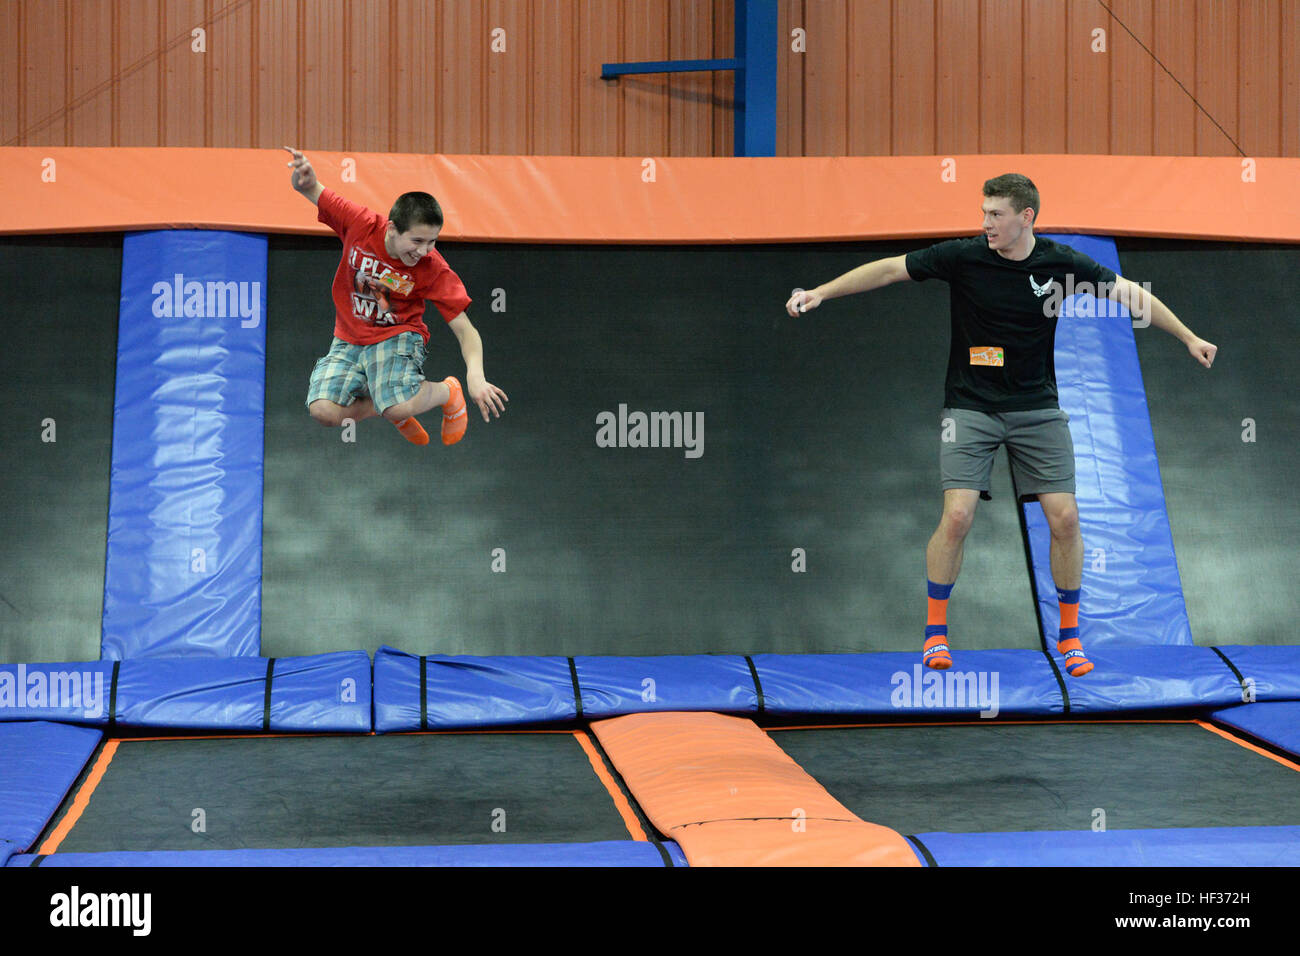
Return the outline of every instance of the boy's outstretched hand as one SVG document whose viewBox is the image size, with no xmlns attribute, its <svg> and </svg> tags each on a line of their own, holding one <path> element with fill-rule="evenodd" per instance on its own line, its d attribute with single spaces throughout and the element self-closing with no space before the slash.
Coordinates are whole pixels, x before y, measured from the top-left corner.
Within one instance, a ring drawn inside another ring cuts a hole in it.
<svg viewBox="0 0 1300 956">
<path fill-rule="evenodd" d="M 289 152 L 293 158 L 287 165 L 292 168 L 291 177 L 291 186 L 315 203 L 322 189 L 310 162 L 301 151 L 287 146 L 282 148 Z"/>
<path fill-rule="evenodd" d="M 489 421 L 489 410 L 499 418 L 509 397 L 498 387 L 489 383 L 481 376 L 467 376 L 467 391 L 469 396 L 478 406 L 485 422 Z"/>
</svg>

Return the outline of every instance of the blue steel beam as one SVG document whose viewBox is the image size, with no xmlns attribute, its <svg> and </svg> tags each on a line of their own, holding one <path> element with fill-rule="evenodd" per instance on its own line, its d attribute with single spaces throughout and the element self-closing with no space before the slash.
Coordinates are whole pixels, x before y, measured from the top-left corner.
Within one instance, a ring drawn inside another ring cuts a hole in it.
<svg viewBox="0 0 1300 956">
<path fill-rule="evenodd" d="M 740 68 L 740 61 L 734 58 L 722 59 L 635 62 L 616 64 L 602 64 L 602 79 L 623 75 L 677 72 L 690 72 L 731 70 Z"/>
</svg>

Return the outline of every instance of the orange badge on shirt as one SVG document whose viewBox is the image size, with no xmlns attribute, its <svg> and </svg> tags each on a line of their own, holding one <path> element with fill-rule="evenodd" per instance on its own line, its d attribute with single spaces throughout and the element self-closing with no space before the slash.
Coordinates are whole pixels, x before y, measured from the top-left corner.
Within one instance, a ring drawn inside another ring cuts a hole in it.
<svg viewBox="0 0 1300 956">
<path fill-rule="evenodd" d="M 1000 367 L 1004 365 L 1004 352 L 1002 347 L 987 346 L 983 347 L 971 347 L 970 352 L 970 365 L 995 366 Z"/>
<path fill-rule="evenodd" d="M 377 277 L 379 281 L 397 293 L 404 295 L 408 295 L 413 291 L 414 283 L 410 280 L 392 273 L 390 273 Z"/>
</svg>

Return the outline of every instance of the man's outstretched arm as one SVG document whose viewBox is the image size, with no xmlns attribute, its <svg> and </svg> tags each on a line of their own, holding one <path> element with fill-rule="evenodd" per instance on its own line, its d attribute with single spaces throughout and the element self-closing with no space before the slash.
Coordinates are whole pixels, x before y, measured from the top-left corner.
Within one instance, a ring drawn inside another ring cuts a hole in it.
<svg viewBox="0 0 1300 956">
<path fill-rule="evenodd" d="M 281 147 L 292 154 L 293 159 L 286 165 L 292 167 L 291 184 L 294 189 L 316 204 L 324 188 L 319 182 L 310 163 L 302 152 L 289 147 Z"/>
<path fill-rule="evenodd" d="M 794 294 L 786 304 L 787 312 L 792 316 L 811 310 L 826 300 L 872 290 L 910 278 L 905 261 L 906 257 L 901 255 L 864 264 L 810 291 L 801 291 Z"/>
<path fill-rule="evenodd" d="M 1218 347 L 1201 339 L 1185 326 L 1163 302 L 1148 290 L 1126 278 L 1118 277 L 1107 296 L 1125 307 L 1140 326 L 1150 325 L 1169 333 L 1184 343 L 1194 358 L 1207 368 L 1211 367 Z"/>
</svg>

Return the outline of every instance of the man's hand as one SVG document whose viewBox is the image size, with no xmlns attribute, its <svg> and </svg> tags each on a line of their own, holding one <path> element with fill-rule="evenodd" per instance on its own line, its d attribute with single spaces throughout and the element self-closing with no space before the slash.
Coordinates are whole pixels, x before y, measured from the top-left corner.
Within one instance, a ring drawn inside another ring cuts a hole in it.
<svg viewBox="0 0 1300 956">
<path fill-rule="evenodd" d="M 466 382 L 467 392 L 471 400 L 477 404 L 485 422 L 489 421 L 489 410 L 499 418 L 501 413 L 505 408 L 508 397 L 500 388 L 487 382 L 482 375 L 468 375 Z"/>
<path fill-rule="evenodd" d="M 786 304 L 786 310 L 790 316 L 795 317 L 800 313 L 810 311 L 822 303 L 823 297 L 814 291 L 796 290 Z"/>
<path fill-rule="evenodd" d="M 288 147 L 281 147 L 291 154 L 293 158 L 287 165 L 292 168 L 291 177 L 291 184 L 293 188 L 301 193 L 315 203 L 323 189 L 317 178 L 313 168 L 310 162 L 301 151 Z"/>
<path fill-rule="evenodd" d="M 1194 337 L 1187 345 L 1190 353 L 1206 368 L 1210 368 L 1217 353 L 1217 346 L 1199 338 Z"/>
<path fill-rule="evenodd" d="M 810 291 L 796 288 L 786 305 L 787 313 L 793 317 L 816 308 L 825 300 L 872 290 L 912 278 L 906 267 L 906 256 L 902 255 L 866 263 Z"/>
</svg>

